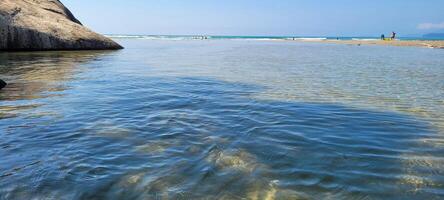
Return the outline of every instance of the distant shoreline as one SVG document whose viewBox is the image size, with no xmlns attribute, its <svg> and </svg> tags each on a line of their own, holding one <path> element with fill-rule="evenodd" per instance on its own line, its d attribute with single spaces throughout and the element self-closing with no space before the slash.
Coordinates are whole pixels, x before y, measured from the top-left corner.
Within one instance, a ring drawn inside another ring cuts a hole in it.
<svg viewBox="0 0 444 200">
<path fill-rule="evenodd" d="M 298 42 L 306 42 L 327 43 L 335 44 L 356 45 L 370 45 L 389 46 L 410 47 L 422 47 L 427 48 L 444 49 L 444 41 L 440 40 L 395 40 L 391 41 L 375 40 L 333 40 L 329 39 L 327 40 L 316 40 L 318 41 L 310 40 L 312 41 L 306 40 L 304 41 L 298 40 Z"/>
<path fill-rule="evenodd" d="M 131 39 L 154 40 L 169 40 L 173 41 L 192 40 L 241 40 L 264 41 L 274 41 L 297 42 L 331 43 L 334 44 L 359 45 L 369 45 L 392 46 L 414 47 L 435 48 L 440 49 L 444 49 L 444 39 L 438 39 L 406 38 L 400 38 L 392 41 L 380 40 L 379 38 L 371 37 L 316 37 L 312 36 L 308 37 L 276 36 L 222 36 L 200 35 L 130 35 L 105 35 L 108 37 L 114 39 Z"/>
</svg>

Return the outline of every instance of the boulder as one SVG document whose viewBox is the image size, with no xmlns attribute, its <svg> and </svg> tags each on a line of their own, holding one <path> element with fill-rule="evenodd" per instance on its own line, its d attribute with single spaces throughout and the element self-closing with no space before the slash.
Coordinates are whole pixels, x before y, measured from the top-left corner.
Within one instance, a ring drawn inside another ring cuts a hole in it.
<svg viewBox="0 0 444 200">
<path fill-rule="evenodd" d="M 4 81 L 0 79 L 0 90 L 7 86 L 7 83 Z"/>
<path fill-rule="evenodd" d="M 18 51 L 41 50 L 106 50 L 123 49 L 120 45 L 108 38 L 92 31 L 87 28 L 78 20 L 74 16 L 59 0 L 0 0 L 0 51 Z"/>
</svg>

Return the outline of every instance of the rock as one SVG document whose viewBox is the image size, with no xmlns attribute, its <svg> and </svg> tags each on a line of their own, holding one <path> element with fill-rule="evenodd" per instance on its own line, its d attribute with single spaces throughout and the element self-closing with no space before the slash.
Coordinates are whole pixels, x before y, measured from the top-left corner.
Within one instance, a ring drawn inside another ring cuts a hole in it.
<svg viewBox="0 0 444 200">
<path fill-rule="evenodd" d="M 7 86 L 7 83 L 4 81 L 0 79 L 0 90 Z"/>
<path fill-rule="evenodd" d="M 94 32 L 83 26 L 65 6 L 58 0 L 0 0 L 0 51 L 57 50 L 106 50 L 123 49 L 120 45 L 108 38 Z"/>
</svg>

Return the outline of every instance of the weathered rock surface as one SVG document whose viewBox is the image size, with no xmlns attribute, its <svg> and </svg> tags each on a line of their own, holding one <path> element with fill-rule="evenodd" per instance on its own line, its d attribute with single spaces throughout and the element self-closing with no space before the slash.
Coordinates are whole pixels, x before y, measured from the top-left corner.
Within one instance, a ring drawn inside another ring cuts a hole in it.
<svg viewBox="0 0 444 200">
<path fill-rule="evenodd" d="M 96 33 L 83 26 L 65 6 L 58 0 L 0 0 L 0 51 L 40 50 L 95 50 L 118 49 L 122 48 L 119 44 L 106 37 Z"/>
<path fill-rule="evenodd" d="M 7 83 L 4 81 L 0 79 L 0 90 L 7 86 Z"/>
</svg>

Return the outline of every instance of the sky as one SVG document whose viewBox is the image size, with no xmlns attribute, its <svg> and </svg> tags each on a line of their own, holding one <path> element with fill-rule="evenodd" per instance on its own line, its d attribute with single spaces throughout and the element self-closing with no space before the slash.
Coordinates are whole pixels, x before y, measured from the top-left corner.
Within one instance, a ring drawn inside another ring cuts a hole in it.
<svg viewBox="0 0 444 200">
<path fill-rule="evenodd" d="M 387 35 L 394 31 L 403 36 L 421 35 L 425 33 L 444 32 L 444 0 L 289 0 L 137 0 L 61 0 L 84 25 L 100 33 L 107 34 L 137 34 L 160 35 L 254 35 L 267 36 L 271 35 L 280 36 L 380 36 L 383 32 Z"/>
</svg>

